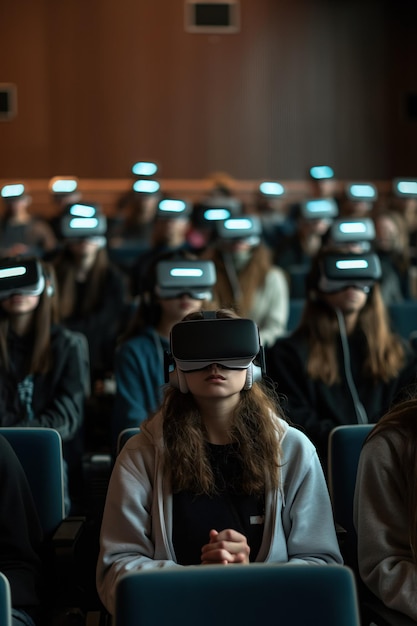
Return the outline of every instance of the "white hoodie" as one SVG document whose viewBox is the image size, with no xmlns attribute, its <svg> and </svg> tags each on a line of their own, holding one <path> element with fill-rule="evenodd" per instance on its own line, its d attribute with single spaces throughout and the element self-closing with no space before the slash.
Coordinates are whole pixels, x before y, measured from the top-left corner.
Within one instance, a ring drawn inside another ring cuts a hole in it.
<svg viewBox="0 0 417 626">
<path fill-rule="evenodd" d="M 163 480 L 162 416 L 157 415 L 141 431 L 127 442 L 118 456 L 110 480 L 103 517 L 100 540 L 100 552 L 97 567 L 97 588 L 101 600 L 108 611 L 114 615 L 115 588 L 120 578 L 129 572 L 146 568 L 178 567 L 172 541 L 172 519 L 173 501 L 171 487 L 168 480 Z M 280 489 L 266 491 L 264 532 L 260 549 L 256 562 L 297 563 L 308 562 L 342 564 L 328 491 L 321 465 L 313 445 L 303 433 L 280 420 L 284 433 L 282 440 L 282 460 Z"/>
</svg>

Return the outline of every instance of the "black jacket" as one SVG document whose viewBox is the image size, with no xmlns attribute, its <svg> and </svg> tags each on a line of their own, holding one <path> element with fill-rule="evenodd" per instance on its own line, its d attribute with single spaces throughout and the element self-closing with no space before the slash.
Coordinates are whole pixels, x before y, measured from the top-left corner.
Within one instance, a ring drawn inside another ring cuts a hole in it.
<svg viewBox="0 0 417 626">
<path fill-rule="evenodd" d="M 339 347 L 338 362 L 341 381 L 330 386 L 319 380 L 314 380 L 307 374 L 307 363 L 309 351 L 309 342 L 307 336 L 301 329 L 286 337 L 279 338 L 274 345 L 266 351 L 266 364 L 267 374 L 277 385 L 277 391 L 281 396 L 283 406 L 289 419 L 304 430 L 316 446 L 321 459 L 327 459 L 327 445 L 329 432 L 336 426 L 357 423 L 358 419 L 354 402 L 347 378 L 344 374 L 344 362 L 341 341 Z M 386 382 L 379 380 L 373 380 L 363 374 L 362 367 L 366 354 L 366 340 L 360 331 L 349 337 L 350 368 L 358 396 L 366 412 L 369 423 L 377 422 L 388 409 L 393 401 L 406 386 L 416 382 L 417 370 L 417 357 L 408 345 L 404 344 L 406 352 L 406 363 L 397 377 Z"/>
<path fill-rule="evenodd" d="M 12 365 L 11 372 L 0 366 L 0 426 L 17 426 L 48 427 L 56 429 L 61 435 L 63 441 L 68 441 L 75 437 L 79 430 L 83 421 L 84 399 L 84 387 L 83 379 L 85 375 L 80 366 L 79 346 L 71 332 L 59 326 L 53 326 L 51 330 L 51 344 L 53 356 L 53 364 L 48 374 L 38 374 L 33 376 L 33 393 L 31 405 L 32 416 L 29 416 L 19 397 L 18 390 L 18 384 L 24 377 L 22 373 L 24 356 L 30 350 L 31 337 L 19 337 L 9 330 L 8 342 L 9 358 Z"/>
</svg>

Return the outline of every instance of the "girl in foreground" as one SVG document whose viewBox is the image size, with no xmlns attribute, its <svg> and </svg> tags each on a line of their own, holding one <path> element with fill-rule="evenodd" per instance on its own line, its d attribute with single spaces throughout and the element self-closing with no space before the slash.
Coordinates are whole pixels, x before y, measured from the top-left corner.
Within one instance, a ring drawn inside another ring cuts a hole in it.
<svg viewBox="0 0 417 626">
<path fill-rule="evenodd" d="M 237 318 L 226 309 L 215 312 L 193 313 L 174 326 L 171 332 L 171 351 L 174 367 L 160 410 L 141 424 L 141 432 L 127 442 L 117 458 L 109 486 L 102 525 L 97 573 L 98 592 L 107 610 L 114 614 L 115 588 L 121 576 L 131 570 L 202 564 L 247 564 L 257 561 L 282 562 L 342 563 L 327 488 L 315 449 L 306 436 L 288 424 L 277 409 L 276 398 L 270 398 L 261 381 L 261 368 L 254 363 L 261 353 L 258 329 L 252 320 Z"/>
</svg>

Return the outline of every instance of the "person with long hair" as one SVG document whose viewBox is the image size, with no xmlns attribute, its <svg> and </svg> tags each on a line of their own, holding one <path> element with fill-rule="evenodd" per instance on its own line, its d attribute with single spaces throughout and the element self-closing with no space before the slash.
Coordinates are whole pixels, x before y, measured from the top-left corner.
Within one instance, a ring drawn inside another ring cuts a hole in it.
<svg viewBox="0 0 417 626">
<path fill-rule="evenodd" d="M 271 252 L 262 239 L 260 223 L 256 216 L 236 217 L 229 221 L 237 225 L 251 222 L 254 226 L 246 232 L 242 227 L 237 227 L 233 230 L 226 231 L 222 224 L 218 224 L 218 232 L 213 245 L 208 247 L 203 256 L 214 261 L 216 268 L 217 279 L 214 291 L 214 296 L 220 307 L 233 308 L 240 316 L 252 318 L 259 327 L 262 342 L 264 346 L 272 345 L 276 339 L 286 333 L 289 313 L 289 292 L 287 279 L 283 270 L 273 264 Z"/>
<path fill-rule="evenodd" d="M 172 326 L 192 311 L 198 311 L 203 307 L 207 308 L 208 300 L 212 296 L 206 290 L 196 297 L 185 287 L 166 297 L 158 293 L 157 269 L 159 263 L 169 261 L 192 261 L 196 257 L 186 252 L 173 252 L 160 255 L 149 268 L 144 292 L 131 322 L 119 339 L 119 343 L 115 354 L 114 372 L 116 385 L 112 418 L 112 447 L 116 451 L 118 436 L 122 430 L 132 427 L 139 427 L 149 414 L 157 409 L 162 399 L 164 384 L 164 355 L 169 347 L 169 337 Z"/>
<path fill-rule="evenodd" d="M 104 236 L 96 236 L 91 232 L 91 236 L 75 237 L 66 237 L 62 249 L 53 260 L 59 289 L 59 313 L 62 324 L 67 328 L 82 333 L 87 338 L 89 349 L 92 391 L 101 386 L 101 381 L 112 376 L 114 353 L 117 339 L 127 315 L 128 303 L 128 289 L 126 280 L 122 273 L 109 259 Z"/>
<path fill-rule="evenodd" d="M 417 623 L 417 418 L 417 394 L 415 389 L 410 395 L 391 407 L 374 427 L 368 436 L 362 449 L 358 467 L 354 500 L 354 520 L 358 542 L 358 562 L 360 577 L 370 592 L 386 606 L 408 616 Z"/>
<path fill-rule="evenodd" d="M 323 247 L 313 260 L 313 264 L 307 279 L 307 297 L 298 327 L 286 337 L 278 339 L 266 355 L 268 375 L 277 386 L 277 392 L 286 398 L 285 407 L 290 419 L 305 430 L 317 447 L 321 458 L 326 463 L 329 432 L 336 426 L 360 422 L 377 422 L 403 388 L 417 379 L 417 359 L 409 344 L 399 336 L 391 331 L 387 310 L 382 299 L 378 282 L 374 280 L 364 281 L 352 278 L 347 281 L 328 281 L 324 275 L 323 269 L 325 261 L 335 254 L 345 259 L 343 250 Z M 361 260 L 361 254 L 346 253 L 347 260 Z"/>
<path fill-rule="evenodd" d="M 259 330 L 253 320 L 238 318 L 233 311 L 221 310 L 191 313 L 171 330 L 170 352 L 172 361 L 168 377 L 169 381 L 160 410 L 142 423 L 140 432 L 126 442 L 116 459 L 108 489 L 102 522 L 97 570 L 97 587 L 100 598 L 109 612 L 114 613 L 115 589 L 120 578 L 127 572 L 139 569 L 211 564 L 248 566 L 253 562 L 302 563 L 321 564 L 342 562 L 335 530 L 329 496 L 322 469 L 314 447 L 305 435 L 288 424 L 269 389 L 262 381 L 261 351 Z"/>
<path fill-rule="evenodd" d="M 64 446 L 64 456 L 69 465 L 69 474 L 78 470 L 82 459 L 75 456 L 83 422 L 85 394 L 83 373 L 80 369 L 80 356 L 79 345 L 73 334 L 56 322 L 56 297 L 53 268 L 40 260 L 33 258 L 21 260 L 15 258 L 2 260 L 3 275 L 7 275 L 15 268 L 24 267 L 26 275 L 35 277 L 33 284 L 25 287 L 10 288 L 6 277 L 0 280 L 0 425 L 5 426 L 54 428 L 60 433 Z"/>
</svg>

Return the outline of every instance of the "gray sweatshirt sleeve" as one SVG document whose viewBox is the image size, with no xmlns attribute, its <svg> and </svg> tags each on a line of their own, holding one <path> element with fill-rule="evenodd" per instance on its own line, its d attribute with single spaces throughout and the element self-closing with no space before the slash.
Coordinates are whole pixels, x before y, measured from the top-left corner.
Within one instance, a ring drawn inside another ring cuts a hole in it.
<svg viewBox="0 0 417 626">
<path fill-rule="evenodd" d="M 140 434 L 132 438 L 117 457 L 109 484 L 103 516 L 100 537 L 100 549 L 97 567 L 96 580 L 99 597 L 109 612 L 114 615 L 115 589 L 121 577 L 128 572 L 153 567 L 178 566 L 169 550 L 164 526 L 159 517 L 154 496 L 154 478 L 156 474 L 155 450 L 153 446 L 140 443 L 144 437 Z"/>
<path fill-rule="evenodd" d="M 417 568 L 411 553 L 405 496 L 405 485 L 400 473 L 399 462 L 401 452 L 398 434 L 389 442 L 386 436 L 377 435 L 364 446 L 359 462 L 354 502 L 354 521 L 358 537 L 358 559 L 361 578 L 371 591 L 387 606 L 403 613 L 417 621 Z"/>
</svg>

